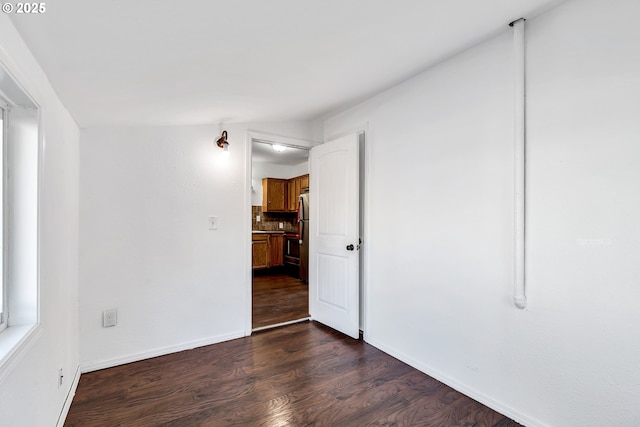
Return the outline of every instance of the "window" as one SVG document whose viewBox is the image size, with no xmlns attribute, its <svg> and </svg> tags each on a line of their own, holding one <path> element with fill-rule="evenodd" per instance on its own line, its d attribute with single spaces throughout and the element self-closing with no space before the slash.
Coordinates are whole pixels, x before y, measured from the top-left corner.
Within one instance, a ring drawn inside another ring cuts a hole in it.
<svg viewBox="0 0 640 427">
<path fill-rule="evenodd" d="M 0 242 L 2 242 L 0 249 L 0 332 L 6 328 L 7 324 L 6 314 L 7 310 L 5 305 L 7 300 L 6 295 L 6 290 L 4 272 L 4 256 L 5 252 L 4 225 L 4 187 L 5 177 L 4 179 L 5 164 L 4 148 L 5 132 L 5 117 L 6 105 L 0 102 L 0 187 Z"/>
<path fill-rule="evenodd" d="M 10 371 L 14 361 L 23 356 L 26 350 L 41 333 L 38 323 L 38 278 L 39 274 L 38 245 L 38 194 L 39 190 L 40 112 L 38 106 L 9 73 L 0 65 L 0 235 L 2 243 L 0 247 L 0 379 Z"/>
</svg>

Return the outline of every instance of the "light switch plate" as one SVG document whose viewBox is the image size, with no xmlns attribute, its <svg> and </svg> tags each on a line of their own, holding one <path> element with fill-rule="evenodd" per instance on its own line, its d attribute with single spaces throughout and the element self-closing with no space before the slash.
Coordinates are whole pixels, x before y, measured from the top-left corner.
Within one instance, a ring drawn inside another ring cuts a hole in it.
<svg viewBox="0 0 640 427">
<path fill-rule="evenodd" d="M 279 228 L 282 229 L 284 228 L 284 224 L 282 223 L 283 222 L 279 223 Z"/>
<path fill-rule="evenodd" d="M 218 228 L 218 217 L 216 216 L 210 216 L 209 219 L 209 230 L 217 230 Z"/>
</svg>

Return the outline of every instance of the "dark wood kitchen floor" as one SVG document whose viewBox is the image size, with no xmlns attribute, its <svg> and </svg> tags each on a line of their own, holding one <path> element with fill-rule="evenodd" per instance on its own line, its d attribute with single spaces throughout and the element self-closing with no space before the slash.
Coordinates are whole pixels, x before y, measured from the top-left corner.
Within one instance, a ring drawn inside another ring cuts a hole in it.
<svg viewBox="0 0 640 427">
<path fill-rule="evenodd" d="M 130 426 L 346 426 L 491 426 L 496 427 L 519 426 L 515 422 L 359 340 L 354 340 L 314 322 L 305 322 L 255 333 L 249 337 L 172 354 L 82 375 L 65 426 Z"/>
<path fill-rule="evenodd" d="M 252 325 L 253 329 L 309 317 L 308 308 L 308 285 L 295 278 L 283 274 L 278 275 L 266 275 L 262 276 L 256 275 L 253 278 Z"/>
</svg>

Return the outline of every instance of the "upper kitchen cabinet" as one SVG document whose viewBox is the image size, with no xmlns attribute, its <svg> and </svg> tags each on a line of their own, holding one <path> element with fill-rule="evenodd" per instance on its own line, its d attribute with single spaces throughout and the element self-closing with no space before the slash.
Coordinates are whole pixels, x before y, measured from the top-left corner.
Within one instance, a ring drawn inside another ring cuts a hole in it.
<svg viewBox="0 0 640 427">
<path fill-rule="evenodd" d="M 263 212 L 297 212 L 298 199 L 302 191 L 308 190 L 309 174 L 304 175 L 289 179 L 269 178 L 263 178 L 262 183 L 262 204 Z"/>
<path fill-rule="evenodd" d="M 288 180 L 284 179 L 270 178 L 262 178 L 262 206 L 263 212 L 281 212 L 288 211 L 288 202 L 287 198 Z"/>
<path fill-rule="evenodd" d="M 300 194 L 301 190 L 301 182 L 300 177 L 295 177 L 297 178 L 292 178 L 288 180 L 288 210 L 293 212 L 297 211 L 298 198 Z"/>
<path fill-rule="evenodd" d="M 288 210 L 293 212 L 297 211 L 298 201 L 300 195 L 303 191 L 308 190 L 309 184 L 309 175 L 308 174 L 300 176 L 288 180 Z"/>
</svg>

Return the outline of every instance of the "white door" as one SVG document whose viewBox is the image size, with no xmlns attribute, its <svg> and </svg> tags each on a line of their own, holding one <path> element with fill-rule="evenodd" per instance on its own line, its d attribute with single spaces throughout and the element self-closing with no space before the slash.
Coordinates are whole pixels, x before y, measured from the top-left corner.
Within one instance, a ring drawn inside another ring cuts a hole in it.
<svg viewBox="0 0 640 427">
<path fill-rule="evenodd" d="M 325 143 L 310 150 L 310 182 L 309 205 L 310 209 L 309 290 L 309 307 L 311 318 L 354 338 L 359 338 L 359 154 L 358 135 L 354 133 Z"/>
</svg>

